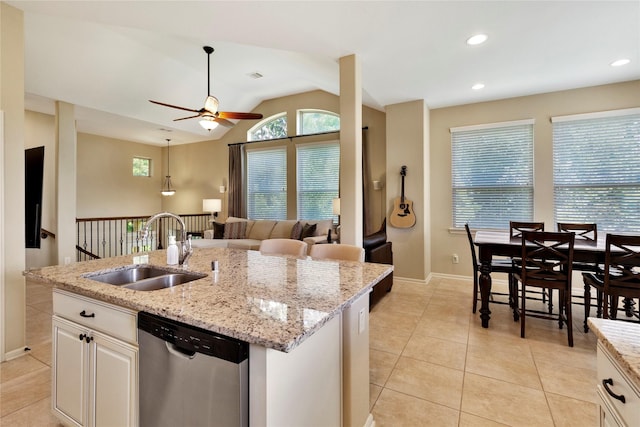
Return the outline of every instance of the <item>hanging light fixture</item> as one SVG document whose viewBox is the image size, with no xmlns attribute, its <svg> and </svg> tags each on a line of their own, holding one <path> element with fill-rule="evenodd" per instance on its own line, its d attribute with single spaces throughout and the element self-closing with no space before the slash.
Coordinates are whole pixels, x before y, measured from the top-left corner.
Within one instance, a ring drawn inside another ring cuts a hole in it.
<svg viewBox="0 0 640 427">
<path fill-rule="evenodd" d="M 171 178 L 169 170 L 169 145 L 170 139 L 166 139 L 167 143 L 167 174 L 164 181 L 161 194 L 164 196 L 171 196 L 175 194 L 175 189 L 172 187 L 171 182 Z"/>
</svg>

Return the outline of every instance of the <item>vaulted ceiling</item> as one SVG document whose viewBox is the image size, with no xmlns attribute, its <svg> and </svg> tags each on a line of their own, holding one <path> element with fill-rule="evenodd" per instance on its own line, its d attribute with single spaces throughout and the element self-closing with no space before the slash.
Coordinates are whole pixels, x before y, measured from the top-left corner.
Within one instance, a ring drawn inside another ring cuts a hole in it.
<svg viewBox="0 0 640 427">
<path fill-rule="evenodd" d="M 356 54 L 362 65 L 363 103 L 382 111 L 386 105 L 424 98 L 429 109 L 639 79 L 640 79 L 640 1 L 192 1 L 9 1 L 5 2 L 25 12 L 25 84 L 27 109 L 53 113 L 53 99 L 75 104 L 79 131 L 152 144 L 162 144 L 169 128 L 176 144 L 221 138 L 226 129 L 221 127 L 209 133 L 200 127 L 197 120 L 172 121 L 185 113 L 149 103 L 149 99 L 199 109 L 207 96 L 207 65 L 203 45 L 213 46 L 211 91 L 219 100 L 222 111 L 252 111 L 263 100 L 318 89 L 339 95 L 339 57 Z M 468 46 L 465 39 L 477 33 L 488 34 L 488 40 L 479 46 Z M 632 60 L 627 66 L 613 68 L 610 64 L 621 57 Z M 486 86 L 480 90 L 470 88 L 478 82 Z"/>
</svg>

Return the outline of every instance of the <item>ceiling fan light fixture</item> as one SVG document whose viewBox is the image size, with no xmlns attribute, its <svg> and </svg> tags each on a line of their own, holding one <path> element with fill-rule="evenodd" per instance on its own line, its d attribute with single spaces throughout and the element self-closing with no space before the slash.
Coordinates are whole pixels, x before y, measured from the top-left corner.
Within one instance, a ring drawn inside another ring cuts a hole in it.
<svg viewBox="0 0 640 427">
<path fill-rule="evenodd" d="M 199 121 L 199 124 L 205 129 L 209 131 L 213 130 L 213 129 L 217 128 L 218 124 L 215 120 L 215 118 L 211 116 L 203 116 L 202 120 Z"/>
</svg>

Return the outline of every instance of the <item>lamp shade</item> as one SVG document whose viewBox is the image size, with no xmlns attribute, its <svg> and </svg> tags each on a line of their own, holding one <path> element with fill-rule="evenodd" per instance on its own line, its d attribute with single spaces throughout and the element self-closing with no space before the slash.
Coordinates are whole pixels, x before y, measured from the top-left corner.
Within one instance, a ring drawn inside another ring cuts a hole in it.
<svg viewBox="0 0 640 427">
<path fill-rule="evenodd" d="M 203 199 L 203 211 L 205 212 L 209 212 L 213 213 L 216 212 L 220 212 L 222 209 L 222 203 L 221 199 Z"/>
<path fill-rule="evenodd" d="M 334 198 L 333 201 L 333 214 L 336 215 L 340 215 L 340 198 Z"/>
</svg>

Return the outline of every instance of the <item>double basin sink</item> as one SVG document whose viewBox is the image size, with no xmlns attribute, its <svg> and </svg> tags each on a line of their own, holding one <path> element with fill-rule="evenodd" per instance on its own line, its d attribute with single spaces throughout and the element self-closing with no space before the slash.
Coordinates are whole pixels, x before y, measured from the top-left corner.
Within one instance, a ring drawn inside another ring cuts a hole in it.
<svg viewBox="0 0 640 427">
<path fill-rule="evenodd" d="M 143 265 L 137 265 L 126 268 L 96 273 L 90 273 L 83 276 L 88 279 L 139 291 L 150 291 L 168 288 L 206 277 L 204 274 L 189 272 L 179 272 L 155 266 Z"/>
</svg>

